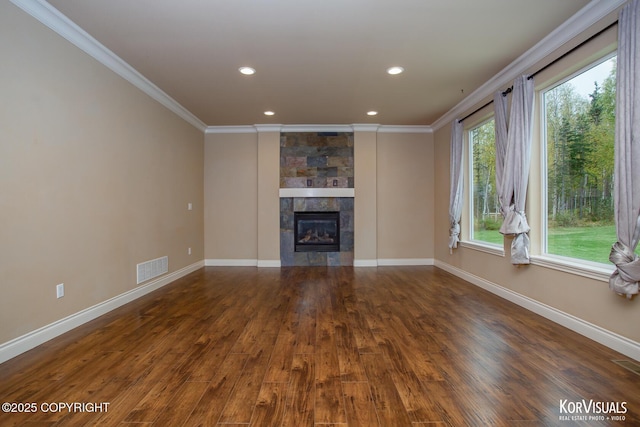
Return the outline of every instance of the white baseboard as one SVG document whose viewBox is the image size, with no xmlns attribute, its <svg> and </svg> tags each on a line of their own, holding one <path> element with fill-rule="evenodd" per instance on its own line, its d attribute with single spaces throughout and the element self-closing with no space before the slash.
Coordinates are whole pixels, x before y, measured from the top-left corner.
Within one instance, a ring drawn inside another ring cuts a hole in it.
<svg viewBox="0 0 640 427">
<path fill-rule="evenodd" d="M 262 268 L 280 268 L 281 266 L 281 261 L 279 260 L 258 260 L 257 263 L 257 267 Z"/>
<path fill-rule="evenodd" d="M 392 259 L 359 259 L 354 260 L 354 267 L 367 267 L 390 266 L 429 266 L 434 265 L 434 259 L 430 258 L 417 258 L 405 259 L 396 258 Z"/>
<path fill-rule="evenodd" d="M 367 267 L 390 266 L 429 266 L 434 265 L 434 259 L 430 258 L 423 258 L 399 259 L 372 259 L 354 260 L 354 267 Z M 277 268 L 281 267 L 281 260 L 266 260 L 244 259 L 206 259 L 204 266 L 230 267 L 243 266 L 249 266 L 263 268 Z"/>
<path fill-rule="evenodd" d="M 205 266 L 225 267 L 257 267 L 261 268 L 266 267 L 271 268 L 275 267 L 277 268 L 281 267 L 281 260 L 268 260 L 246 259 L 207 259 L 203 262 Z"/>
<path fill-rule="evenodd" d="M 409 259 L 377 259 L 378 266 L 430 266 L 434 265 L 434 260 L 431 258 L 413 258 Z"/>
<path fill-rule="evenodd" d="M 251 266 L 255 267 L 259 264 L 257 259 L 206 259 L 204 265 L 207 266 L 233 267 L 244 267 Z"/>
<path fill-rule="evenodd" d="M 550 306 L 474 275 L 436 259 L 435 266 L 455 275 L 460 278 L 512 302 L 597 342 L 623 354 L 635 360 L 640 362 L 640 343 L 634 341 Z"/>
<path fill-rule="evenodd" d="M 354 267 L 377 267 L 378 263 L 377 259 L 363 259 L 357 260 L 359 259 L 354 259 Z"/>
<path fill-rule="evenodd" d="M 164 286 L 204 266 L 203 261 L 199 261 L 184 268 L 168 274 L 150 282 L 137 287 L 131 290 L 71 315 L 0 345 L 0 363 L 4 362 L 77 327 L 147 294 Z"/>
</svg>

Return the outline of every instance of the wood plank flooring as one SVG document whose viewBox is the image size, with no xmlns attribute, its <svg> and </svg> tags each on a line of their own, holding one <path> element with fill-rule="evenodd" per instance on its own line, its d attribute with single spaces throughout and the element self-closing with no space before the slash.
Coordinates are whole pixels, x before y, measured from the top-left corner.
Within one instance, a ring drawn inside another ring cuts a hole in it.
<svg viewBox="0 0 640 427">
<path fill-rule="evenodd" d="M 381 267 L 377 268 L 325 267 L 271 269 L 206 267 L 16 358 L 0 365 L 0 402 L 34 403 L 35 413 L 0 413 L 0 426 L 236 426 L 394 426 L 635 426 L 640 425 L 640 376 L 611 361 L 627 358 L 434 267 Z M 624 403 L 624 421 L 607 419 L 611 414 L 577 411 L 577 405 L 593 402 Z M 59 403 L 85 404 L 69 409 Z"/>
</svg>

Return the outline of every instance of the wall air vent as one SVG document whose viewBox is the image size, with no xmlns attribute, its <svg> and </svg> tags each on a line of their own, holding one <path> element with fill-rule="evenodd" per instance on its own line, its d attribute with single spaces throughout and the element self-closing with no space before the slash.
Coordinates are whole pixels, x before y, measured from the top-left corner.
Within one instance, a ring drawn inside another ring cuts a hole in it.
<svg viewBox="0 0 640 427">
<path fill-rule="evenodd" d="M 168 272 L 168 256 L 163 257 L 141 263 L 137 264 L 137 284 L 139 284 L 146 281 L 159 276 Z"/>
<path fill-rule="evenodd" d="M 638 375 L 640 375 L 640 365 L 632 361 L 626 360 L 613 360 L 613 362 L 634 373 Z"/>
</svg>

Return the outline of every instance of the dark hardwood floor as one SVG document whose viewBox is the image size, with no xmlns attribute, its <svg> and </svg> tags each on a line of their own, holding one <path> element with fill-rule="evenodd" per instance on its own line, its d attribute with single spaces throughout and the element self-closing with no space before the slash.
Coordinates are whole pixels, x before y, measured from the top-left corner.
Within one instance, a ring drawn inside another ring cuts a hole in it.
<svg viewBox="0 0 640 427">
<path fill-rule="evenodd" d="M 157 426 L 467 426 L 640 426 L 640 376 L 611 361 L 626 357 L 433 267 L 327 268 L 323 267 L 270 269 L 207 267 L 0 365 L 0 402 L 33 403 L 33 413 L 0 413 L 0 426 L 152 425 Z M 616 404 L 620 414 L 601 413 Z M 618 415 L 625 420 L 612 420 L 610 415 Z"/>
</svg>

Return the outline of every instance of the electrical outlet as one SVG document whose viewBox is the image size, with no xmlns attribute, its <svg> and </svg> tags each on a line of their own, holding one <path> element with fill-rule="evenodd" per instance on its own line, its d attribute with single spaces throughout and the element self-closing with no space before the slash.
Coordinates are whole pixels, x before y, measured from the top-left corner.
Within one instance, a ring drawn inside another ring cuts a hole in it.
<svg viewBox="0 0 640 427">
<path fill-rule="evenodd" d="M 64 297 L 64 283 L 63 283 L 56 285 L 56 295 L 58 299 Z"/>
<path fill-rule="evenodd" d="M 192 251 L 190 247 L 188 249 L 188 255 L 191 255 Z"/>
<path fill-rule="evenodd" d="M 192 203 L 188 203 L 188 209 L 190 212 L 193 208 Z"/>
</svg>

